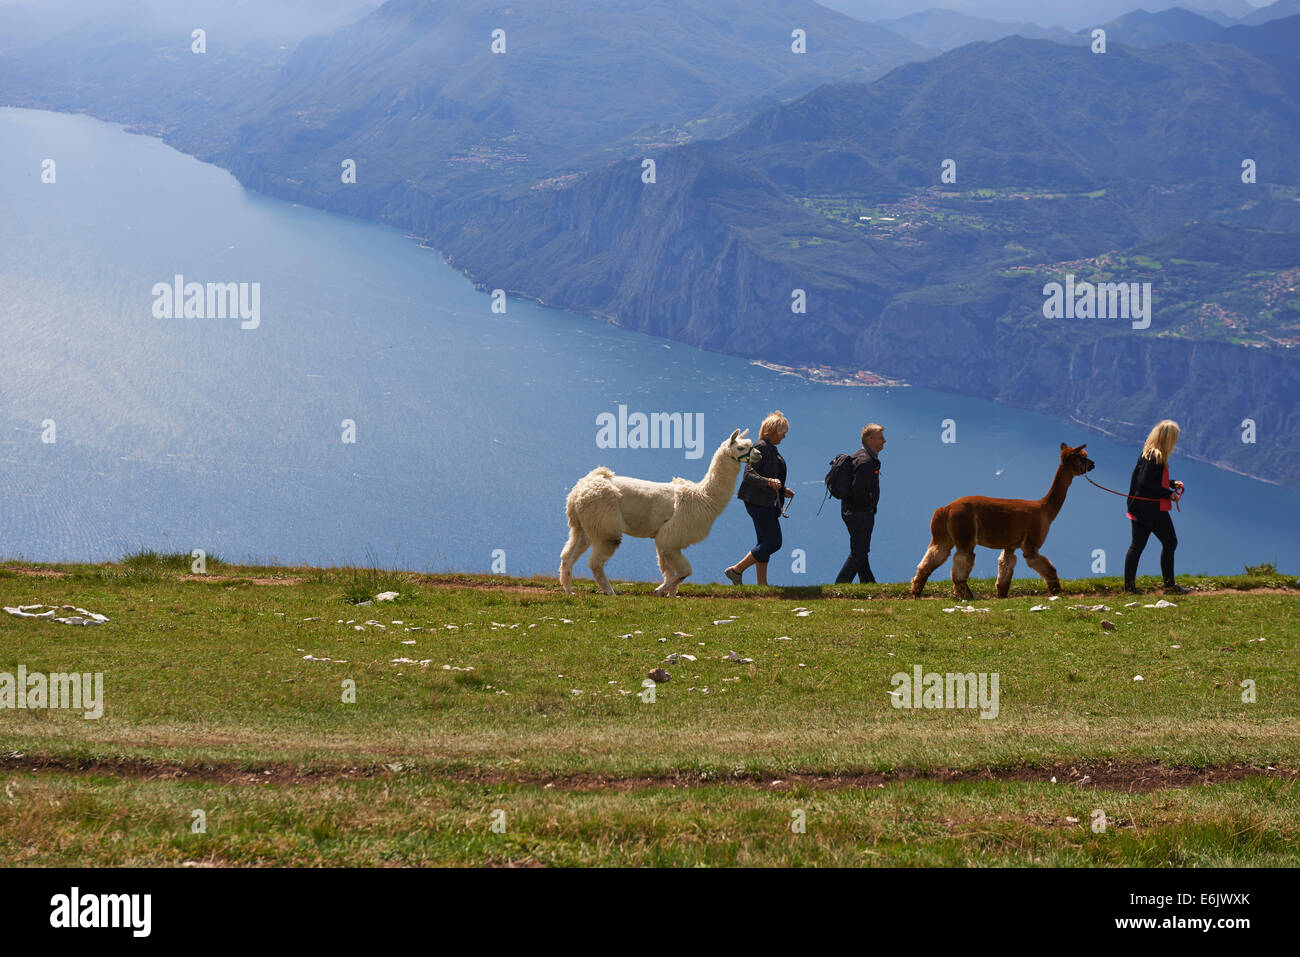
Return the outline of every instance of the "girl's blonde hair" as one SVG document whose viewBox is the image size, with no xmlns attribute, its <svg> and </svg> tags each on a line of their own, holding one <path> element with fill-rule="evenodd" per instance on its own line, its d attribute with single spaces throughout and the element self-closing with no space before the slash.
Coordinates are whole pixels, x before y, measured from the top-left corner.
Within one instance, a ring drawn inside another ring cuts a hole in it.
<svg viewBox="0 0 1300 957">
<path fill-rule="evenodd" d="M 1155 425 L 1147 437 L 1142 450 L 1141 457 L 1152 460 L 1159 464 L 1166 464 L 1180 436 L 1180 430 L 1178 425 L 1175 421 L 1166 419 Z"/>
<path fill-rule="evenodd" d="M 788 421 L 780 409 L 772 412 L 764 419 L 760 428 L 760 438 L 770 441 L 775 437 L 783 436 L 789 429 Z"/>
</svg>

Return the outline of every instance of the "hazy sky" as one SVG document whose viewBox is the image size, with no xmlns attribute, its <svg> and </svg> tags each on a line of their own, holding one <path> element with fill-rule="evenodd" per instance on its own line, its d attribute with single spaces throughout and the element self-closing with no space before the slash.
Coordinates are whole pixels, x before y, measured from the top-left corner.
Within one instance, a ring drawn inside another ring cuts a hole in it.
<svg viewBox="0 0 1300 957">
<path fill-rule="evenodd" d="M 24 7 L 60 13 L 68 17 L 96 14 L 120 5 L 146 7 L 168 18 L 199 15 L 224 23 L 244 21 L 248 26 L 277 35 L 300 35 L 330 29 L 379 5 L 378 0 L 120 0 L 0 0 L 0 7 Z M 995 20 L 1020 22 L 1031 21 L 1043 26 L 1059 25 L 1076 30 L 1139 8 L 1159 10 L 1176 5 L 1160 0 L 939 0 L 817 0 L 825 6 L 865 20 L 891 19 L 937 7 Z M 1179 5 L 1192 9 L 1216 9 L 1238 17 L 1253 8 L 1269 5 L 1255 0 L 1187 0 Z M 610 0 L 591 0 L 594 4 Z"/>
</svg>

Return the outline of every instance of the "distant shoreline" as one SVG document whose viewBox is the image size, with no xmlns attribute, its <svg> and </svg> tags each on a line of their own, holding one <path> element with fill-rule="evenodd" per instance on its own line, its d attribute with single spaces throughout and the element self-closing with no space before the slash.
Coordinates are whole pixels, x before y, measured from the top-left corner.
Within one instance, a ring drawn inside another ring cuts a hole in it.
<svg viewBox="0 0 1300 957">
<path fill-rule="evenodd" d="M 798 366 L 784 365 L 765 360 L 751 360 L 750 364 L 786 375 L 792 375 L 822 385 L 861 387 L 910 387 L 906 381 L 867 370 L 854 370 L 823 365 L 809 366 Z"/>
</svg>

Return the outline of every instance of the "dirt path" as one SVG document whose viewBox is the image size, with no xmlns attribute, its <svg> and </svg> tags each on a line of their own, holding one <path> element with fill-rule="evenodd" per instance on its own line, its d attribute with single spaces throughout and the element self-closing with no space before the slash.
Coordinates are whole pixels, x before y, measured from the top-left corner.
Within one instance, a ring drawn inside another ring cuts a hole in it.
<svg viewBox="0 0 1300 957">
<path fill-rule="evenodd" d="M 968 782 L 1003 781 L 1048 783 L 1054 777 L 1061 787 L 1140 793 L 1263 777 L 1295 782 L 1300 780 L 1300 769 L 1238 764 L 1204 767 L 1166 766 L 1158 762 L 1107 762 L 1057 763 L 1045 766 L 1020 765 L 973 769 L 911 769 L 838 775 L 820 774 L 761 775 L 753 777 L 707 776 L 692 772 L 624 777 L 598 774 L 518 775 L 427 769 L 403 764 L 312 766 L 283 763 L 260 764 L 155 762 L 134 758 L 79 759 L 62 757 L 11 753 L 0 757 L 0 773 L 56 773 L 138 780 L 177 780 L 230 785 L 306 785 L 409 775 L 480 785 L 517 785 L 576 792 L 614 791 L 623 792 L 664 788 L 685 789 L 722 785 L 781 791 L 802 787 L 824 790 L 878 788 L 904 781 Z"/>
</svg>

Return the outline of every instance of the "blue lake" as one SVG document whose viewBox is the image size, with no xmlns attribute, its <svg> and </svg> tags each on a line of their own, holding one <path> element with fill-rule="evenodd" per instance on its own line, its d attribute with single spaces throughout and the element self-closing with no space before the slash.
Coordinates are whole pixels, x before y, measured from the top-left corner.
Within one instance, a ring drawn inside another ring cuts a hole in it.
<svg viewBox="0 0 1300 957">
<path fill-rule="evenodd" d="M 736 427 L 756 430 L 765 412 L 780 407 L 793 423 L 782 449 L 797 494 L 770 577 L 774 584 L 832 581 L 848 545 L 834 502 L 816 516 L 828 459 L 856 446 L 861 426 L 872 419 L 886 425 L 882 495 L 871 560 L 879 580 L 908 579 L 926 546 L 931 510 L 964 493 L 1037 498 L 1050 486 L 1060 442 L 1087 443 L 1100 483 L 1125 490 L 1136 452 L 1059 421 L 963 397 L 920 389 L 828 387 L 517 300 L 500 316 L 463 276 L 395 230 L 288 204 L 245 190 L 226 172 L 120 128 L 83 117 L 0 109 L 0 494 L 0 556 L 45 561 L 114 559 L 141 546 L 173 551 L 201 548 L 227 559 L 401 567 L 422 571 L 487 571 L 500 548 L 510 574 L 554 573 L 566 535 L 563 500 L 573 482 L 597 464 L 649 479 L 703 476 L 711 451 Z M 1294 574 L 1300 564 L 1295 532 L 1300 494 L 1175 457 L 1172 473 L 1190 489 L 1177 522 L 1180 572 L 1238 573 L 1244 564 L 1271 561 Z M 1064 576 L 1087 577 L 1101 548 L 1110 574 L 1120 574 L 1129 533 L 1122 500 L 1077 481 L 1043 549 Z M 260 283 L 260 326 L 245 330 L 237 319 L 155 318 L 153 286 L 179 274 L 188 281 Z M 703 414 L 705 458 L 689 459 L 685 450 L 597 448 L 597 416 L 629 411 Z M 688 550 L 697 581 L 713 581 L 753 543 L 744 507 L 734 501 L 706 541 Z M 607 568 L 612 578 L 658 579 L 651 543 L 629 538 Z M 993 577 L 997 555 L 980 549 L 975 575 Z M 1158 546 L 1151 543 L 1140 571 L 1156 575 Z M 940 442 L 942 420 L 956 420 L 956 443 Z M 56 183 L 40 180 L 45 159 L 56 161 Z M 792 549 L 806 554 L 806 572 L 792 571 Z M 355 422 L 355 442 L 344 442 L 344 420 Z M 946 588 L 947 565 L 933 579 Z"/>
</svg>

